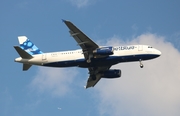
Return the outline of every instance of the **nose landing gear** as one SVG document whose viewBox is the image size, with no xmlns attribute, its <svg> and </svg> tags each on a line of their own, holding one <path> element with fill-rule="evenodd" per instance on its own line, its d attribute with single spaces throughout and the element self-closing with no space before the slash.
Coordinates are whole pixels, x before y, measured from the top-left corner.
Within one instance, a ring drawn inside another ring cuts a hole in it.
<svg viewBox="0 0 180 116">
<path fill-rule="evenodd" d="M 143 68 L 145 66 L 142 64 L 142 60 L 141 59 L 139 60 L 140 64 L 140 68 Z"/>
</svg>

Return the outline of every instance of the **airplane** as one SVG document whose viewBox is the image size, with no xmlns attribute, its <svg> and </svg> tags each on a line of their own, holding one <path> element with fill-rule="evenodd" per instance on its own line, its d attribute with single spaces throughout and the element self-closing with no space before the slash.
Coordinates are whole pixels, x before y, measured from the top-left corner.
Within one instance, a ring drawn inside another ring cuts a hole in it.
<svg viewBox="0 0 180 116">
<path fill-rule="evenodd" d="M 25 71 L 29 69 L 32 65 L 44 66 L 49 67 L 73 67 L 88 68 L 89 72 L 89 77 L 86 84 L 85 88 L 94 87 L 101 78 L 106 78 L 110 79 L 117 78 L 121 77 L 121 70 L 119 69 L 109 69 L 112 68 L 110 67 L 119 63 L 130 62 L 138 61 L 140 64 L 140 68 L 143 68 L 143 64 L 142 61 L 153 59 L 159 57 L 162 53 L 158 50 L 149 45 L 137 45 L 115 46 L 99 46 L 86 35 L 71 22 L 67 20 L 62 20 L 69 29 L 70 34 L 81 48 L 81 49 L 65 51 L 55 52 L 44 53 L 34 44 L 25 36 L 18 36 L 18 38 L 20 46 L 13 46 L 20 56 L 21 57 L 15 58 L 15 62 L 23 63 L 23 71 Z"/>
</svg>

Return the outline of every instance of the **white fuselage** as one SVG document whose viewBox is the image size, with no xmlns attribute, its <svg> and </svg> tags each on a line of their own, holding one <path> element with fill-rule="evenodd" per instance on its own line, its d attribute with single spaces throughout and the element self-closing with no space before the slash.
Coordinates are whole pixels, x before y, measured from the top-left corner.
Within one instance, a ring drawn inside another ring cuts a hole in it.
<svg viewBox="0 0 180 116">
<path fill-rule="evenodd" d="M 68 67 L 75 66 L 87 68 L 87 67 L 98 66 L 104 66 L 113 65 L 122 62 L 129 62 L 134 61 L 147 60 L 155 58 L 161 55 L 161 52 L 158 50 L 147 45 L 130 45 L 128 46 L 115 46 L 114 49 L 114 54 L 106 57 L 98 58 L 92 58 L 92 59 L 91 63 L 87 63 L 87 62 L 84 57 L 84 55 L 81 49 L 69 51 L 54 52 L 46 53 L 41 54 L 33 55 L 33 58 L 29 59 L 23 59 L 20 57 L 15 59 L 16 62 L 24 63 L 27 64 L 44 66 L 57 67 Z"/>
</svg>

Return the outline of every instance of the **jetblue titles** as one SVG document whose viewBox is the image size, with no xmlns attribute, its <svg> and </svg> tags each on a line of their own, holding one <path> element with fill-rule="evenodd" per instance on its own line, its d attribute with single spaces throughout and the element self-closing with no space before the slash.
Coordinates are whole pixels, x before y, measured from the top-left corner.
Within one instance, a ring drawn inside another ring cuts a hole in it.
<svg viewBox="0 0 180 116">
<path fill-rule="evenodd" d="M 114 47 L 115 52 L 116 51 L 121 50 L 131 50 L 135 48 L 134 46 L 122 46 L 118 47 Z"/>
</svg>

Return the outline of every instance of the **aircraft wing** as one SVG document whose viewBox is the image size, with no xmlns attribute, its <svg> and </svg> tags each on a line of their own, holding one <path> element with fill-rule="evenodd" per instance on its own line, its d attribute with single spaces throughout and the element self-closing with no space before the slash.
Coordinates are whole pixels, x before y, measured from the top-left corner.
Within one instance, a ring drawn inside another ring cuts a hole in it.
<svg viewBox="0 0 180 116">
<path fill-rule="evenodd" d="M 79 29 L 72 23 L 69 21 L 63 20 L 63 21 L 70 30 L 71 31 L 69 31 L 71 35 L 76 41 L 80 47 L 81 47 L 85 57 L 85 59 L 88 59 L 90 54 L 93 54 L 93 50 L 95 50 L 95 49 L 100 47 L 94 42 Z"/>
<path fill-rule="evenodd" d="M 92 67 L 87 69 L 89 69 L 89 73 L 90 75 L 87 81 L 87 83 L 85 87 L 85 88 L 94 87 L 101 78 L 102 75 L 100 74 L 102 73 L 108 70 L 110 70 L 108 69 L 112 66 L 108 66 L 106 67 L 97 67 L 99 68 Z"/>
</svg>

